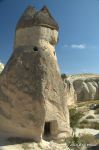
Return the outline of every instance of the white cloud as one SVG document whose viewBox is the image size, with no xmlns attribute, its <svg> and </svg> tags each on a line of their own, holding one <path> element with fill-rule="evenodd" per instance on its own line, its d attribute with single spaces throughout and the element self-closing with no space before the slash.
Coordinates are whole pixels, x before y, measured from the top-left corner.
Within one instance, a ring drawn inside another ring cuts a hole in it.
<svg viewBox="0 0 99 150">
<path fill-rule="evenodd" d="M 86 48 L 86 44 L 69 44 L 71 45 L 67 44 L 69 45 L 64 45 L 65 49 L 67 46 L 67 48 L 80 49 L 85 49 Z"/>
<path fill-rule="evenodd" d="M 72 44 L 71 47 L 72 48 L 85 49 L 86 47 L 86 45 L 84 44 L 77 44 L 79 45 L 75 44 Z"/>
<path fill-rule="evenodd" d="M 69 45 L 65 45 L 62 47 L 69 47 Z"/>
</svg>

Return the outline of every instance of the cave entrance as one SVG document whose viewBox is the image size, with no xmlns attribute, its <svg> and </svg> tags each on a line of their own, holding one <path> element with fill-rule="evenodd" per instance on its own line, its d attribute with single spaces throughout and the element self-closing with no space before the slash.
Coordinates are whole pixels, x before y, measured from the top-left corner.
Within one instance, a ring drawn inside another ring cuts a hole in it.
<svg viewBox="0 0 99 150">
<path fill-rule="evenodd" d="M 44 130 L 44 134 L 45 136 L 49 136 L 51 133 L 51 123 L 49 122 L 45 122 Z"/>
<path fill-rule="evenodd" d="M 45 122 L 44 130 L 44 134 L 43 135 L 44 139 L 49 140 L 50 140 L 51 134 L 51 122 Z"/>
<path fill-rule="evenodd" d="M 57 131 L 58 127 L 58 125 L 57 120 L 52 120 L 50 121 L 45 122 L 43 133 L 43 139 L 49 141 L 50 141 L 55 137 L 56 137 L 58 129 Z"/>
</svg>

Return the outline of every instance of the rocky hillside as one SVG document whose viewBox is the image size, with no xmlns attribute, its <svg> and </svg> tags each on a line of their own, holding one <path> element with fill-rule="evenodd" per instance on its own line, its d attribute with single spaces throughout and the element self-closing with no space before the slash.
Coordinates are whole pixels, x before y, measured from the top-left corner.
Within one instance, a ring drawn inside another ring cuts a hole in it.
<svg viewBox="0 0 99 150">
<path fill-rule="evenodd" d="M 0 64 L 0 74 L 4 68 L 4 65 L 1 61 Z"/>
<path fill-rule="evenodd" d="M 62 76 L 63 79 L 66 87 L 67 88 L 67 92 L 68 102 L 70 105 L 74 103 L 76 102 L 74 101 L 79 101 L 94 100 L 98 100 L 99 98 L 99 75 L 93 74 L 76 74 L 78 75 L 74 75 Z"/>
</svg>

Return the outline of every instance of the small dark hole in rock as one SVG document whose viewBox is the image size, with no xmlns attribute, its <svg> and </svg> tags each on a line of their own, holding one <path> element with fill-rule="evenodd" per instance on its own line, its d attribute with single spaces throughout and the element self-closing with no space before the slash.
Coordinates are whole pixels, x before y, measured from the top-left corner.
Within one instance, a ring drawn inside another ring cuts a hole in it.
<svg viewBox="0 0 99 150">
<path fill-rule="evenodd" d="M 38 51 L 38 48 L 36 47 L 33 48 L 34 51 Z"/>
</svg>

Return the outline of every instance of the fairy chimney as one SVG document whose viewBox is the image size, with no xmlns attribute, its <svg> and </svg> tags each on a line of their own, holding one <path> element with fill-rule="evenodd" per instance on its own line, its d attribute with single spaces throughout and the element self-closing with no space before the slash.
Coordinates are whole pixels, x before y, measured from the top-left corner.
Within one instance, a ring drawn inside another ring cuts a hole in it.
<svg viewBox="0 0 99 150">
<path fill-rule="evenodd" d="M 58 25 L 51 15 L 47 7 L 43 7 L 40 11 L 36 11 L 34 7 L 29 6 L 25 11 L 19 21 L 16 27 L 15 39 L 14 44 L 14 50 L 0 77 L 0 131 L 4 135 L 10 137 L 17 137 L 33 139 L 39 142 L 43 138 L 49 137 L 52 139 L 59 139 L 64 138 L 70 135 L 69 115 L 68 110 L 64 86 L 61 77 L 57 61 L 55 50 L 55 46 L 58 40 L 58 33 L 59 27 Z"/>
</svg>

